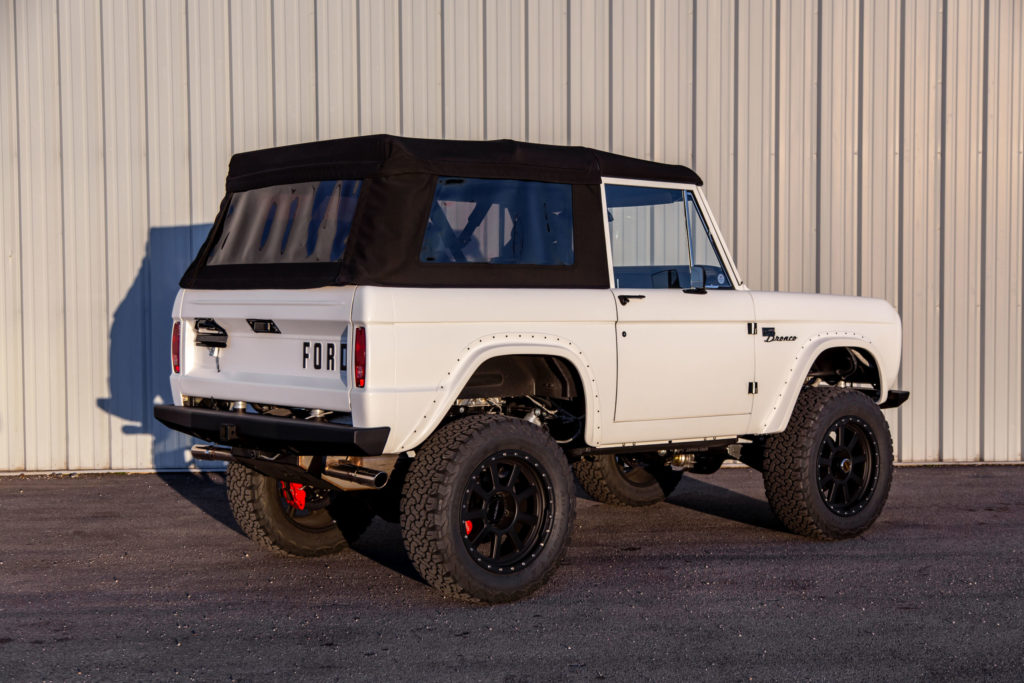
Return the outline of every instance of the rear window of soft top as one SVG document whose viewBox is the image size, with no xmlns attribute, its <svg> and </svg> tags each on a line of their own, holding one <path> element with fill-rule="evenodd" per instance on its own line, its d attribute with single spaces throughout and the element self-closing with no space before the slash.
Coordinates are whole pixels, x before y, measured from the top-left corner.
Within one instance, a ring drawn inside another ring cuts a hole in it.
<svg viewBox="0 0 1024 683">
<path fill-rule="evenodd" d="M 362 182 L 358 180 L 319 181 L 271 186 L 233 193 L 225 215 L 221 233 L 207 260 L 207 265 L 328 263 L 341 261 L 348 240 Z"/>
</svg>

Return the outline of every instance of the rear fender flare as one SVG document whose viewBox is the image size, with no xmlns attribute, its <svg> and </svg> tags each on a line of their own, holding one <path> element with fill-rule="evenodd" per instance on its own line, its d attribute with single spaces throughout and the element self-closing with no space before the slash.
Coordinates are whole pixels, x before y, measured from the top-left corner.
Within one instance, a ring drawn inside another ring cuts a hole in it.
<svg viewBox="0 0 1024 683">
<path fill-rule="evenodd" d="M 579 348 L 570 340 L 552 334 L 522 333 L 502 333 L 481 337 L 466 345 L 460 352 L 454 366 L 437 390 L 437 398 L 415 425 L 411 433 L 398 450 L 412 450 L 436 430 L 463 389 L 480 366 L 492 358 L 515 355 L 539 355 L 559 357 L 572 365 L 581 379 L 585 408 L 585 423 L 584 440 L 591 445 L 598 444 L 600 437 L 600 394 L 598 385 L 589 363 Z"/>
</svg>

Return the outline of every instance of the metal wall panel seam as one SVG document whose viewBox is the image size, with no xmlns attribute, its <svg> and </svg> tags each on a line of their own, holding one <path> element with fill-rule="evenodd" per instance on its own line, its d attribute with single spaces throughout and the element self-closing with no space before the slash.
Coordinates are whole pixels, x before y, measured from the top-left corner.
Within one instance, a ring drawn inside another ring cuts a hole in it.
<svg viewBox="0 0 1024 683">
<path fill-rule="evenodd" d="M 988 94 L 983 92 L 981 98 L 981 217 L 978 227 L 980 231 L 980 246 L 978 250 L 979 269 L 981 276 L 979 284 L 981 289 L 978 296 L 981 306 L 979 311 L 978 336 L 978 364 L 981 370 L 979 374 L 978 409 L 978 424 L 982 426 L 978 431 L 978 460 L 985 461 L 985 343 L 986 291 L 988 283 L 987 269 L 988 259 L 988 225 L 986 221 L 987 216 L 988 198 Z M 988 22 L 989 0 L 983 0 L 982 26 L 981 83 L 988 83 Z"/>
<path fill-rule="evenodd" d="M 2 294 L 5 313 L 2 324 L 10 326 L 3 340 L 3 354 L 5 377 L 3 401 L 0 405 L 0 427 L 6 447 L 0 457 L 0 465 L 5 470 L 25 470 L 27 446 L 26 440 L 24 363 L 23 266 L 21 187 L 20 74 L 18 55 L 17 5 L 14 0 L 4 0 L 0 10 L 3 14 L 5 32 L 0 47 L 3 53 L 4 78 L 0 79 L 0 134 L 8 137 L 6 145 L 0 149 L 13 150 L 13 158 L 4 153 L 0 168 L 4 181 L 0 187 L 0 211 L 8 204 L 12 220 L 0 220 L 0 235 L 6 247 L 2 256 L 7 262 L 3 271 L 4 286 Z"/>
</svg>

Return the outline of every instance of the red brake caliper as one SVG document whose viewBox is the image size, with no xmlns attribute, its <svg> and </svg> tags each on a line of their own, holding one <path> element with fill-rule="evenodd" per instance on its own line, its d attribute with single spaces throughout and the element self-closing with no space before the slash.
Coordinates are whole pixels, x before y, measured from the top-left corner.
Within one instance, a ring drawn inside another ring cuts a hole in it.
<svg viewBox="0 0 1024 683">
<path fill-rule="evenodd" d="M 303 484 L 295 482 L 280 482 L 283 497 L 289 505 L 299 510 L 304 510 L 306 502 L 306 494 Z"/>
</svg>

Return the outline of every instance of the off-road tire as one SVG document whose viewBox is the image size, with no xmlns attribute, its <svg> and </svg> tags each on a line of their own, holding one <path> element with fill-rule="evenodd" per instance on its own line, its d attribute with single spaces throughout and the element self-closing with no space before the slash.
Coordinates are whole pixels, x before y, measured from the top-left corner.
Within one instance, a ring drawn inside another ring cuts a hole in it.
<svg viewBox="0 0 1024 683">
<path fill-rule="evenodd" d="M 644 467 L 625 472 L 618 455 L 610 454 L 600 454 L 591 459 L 583 458 L 571 466 L 583 490 L 596 501 L 617 506 L 639 507 L 651 505 L 662 501 L 675 490 L 682 478 L 682 472 L 673 471 L 667 464 L 651 460 Z"/>
<path fill-rule="evenodd" d="M 279 481 L 254 471 L 238 463 L 229 463 L 226 479 L 229 503 L 236 522 L 245 534 L 263 548 L 281 556 L 314 557 L 340 552 L 363 533 L 372 521 L 373 515 L 365 503 L 342 492 L 334 494 L 330 506 L 312 512 L 296 521 L 287 514 L 281 498 Z"/>
<path fill-rule="evenodd" d="M 823 540 L 835 540 L 856 536 L 868 529 L 881 513 L 888 495 L 892 477 L 893 459 L 892 441 L 888 425 L 878 406 L 862 392 L 848 388 L 805 388 L 799 397 L 786 430 L 771 436 L 765 441 L 763 478 L 769 504 L 784 526 L 792 532 Z M 841 504 L 835 486 L 848 486 L 844 490 L 850 502 Z M 851 471 L 843 472 L 849 459 Z"/>
<path fill-rule="evenodd" d="M 565 555 L 576 510 L 572 479 L 565 453 L 545 431 L 520 419 L 490 414 L 469 416 L 444 425 L 418 449 L 407 474 L 401 502 L 401 523 L 404 545 L 414 566 L 427 583 L 447 596 L 483 603 L 509 602 L 523 598 L 546 583 Z M 500 550 L 490 552 L 491 558 L 509 550 L 494 561 L 485 556 L 494 545 Z M 513 544 L 510 535 L 514 535 L 521 547 Z"/>
</svg>

